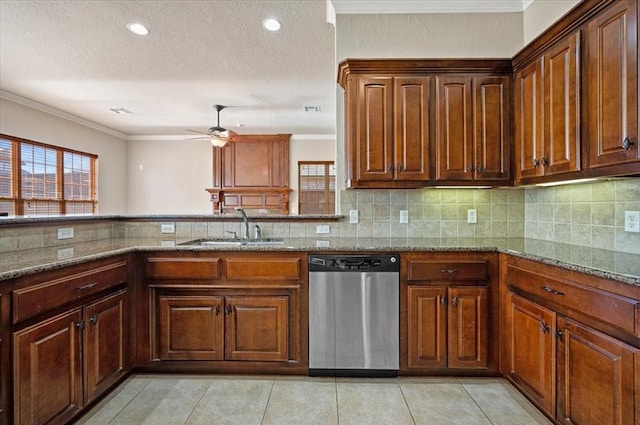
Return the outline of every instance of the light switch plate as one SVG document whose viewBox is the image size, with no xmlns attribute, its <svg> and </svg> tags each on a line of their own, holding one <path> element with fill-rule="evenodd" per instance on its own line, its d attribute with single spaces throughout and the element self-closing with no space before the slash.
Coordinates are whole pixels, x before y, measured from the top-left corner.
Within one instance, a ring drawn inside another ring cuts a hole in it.
<svg viewBox="0 0 640 425">
<path fill-rule="evenodd" d="M 399 220 L 400 224 L 408 224 L 409 220 L 409 214 L 408 210 L 400 210 Z"/>
<path fill-rule="evenodd" d="M 467 220 L 468 223 L 477 223 L 477 210 L 475 209 L 468 209 L 467 211 L 468 215 Z"/>
<path fill-rule="evenodd" d="M 357 224 L 359 220 L 359 211 L 357 210 L 350 210 L 349 213 L 349 223 L 352 224 Z"/>
<path fill-rule="evenodd" d="M 70 239 L 74 238 L 74 228 L 59 228 L 57 231 L 57 239 Z"/>
</svg>

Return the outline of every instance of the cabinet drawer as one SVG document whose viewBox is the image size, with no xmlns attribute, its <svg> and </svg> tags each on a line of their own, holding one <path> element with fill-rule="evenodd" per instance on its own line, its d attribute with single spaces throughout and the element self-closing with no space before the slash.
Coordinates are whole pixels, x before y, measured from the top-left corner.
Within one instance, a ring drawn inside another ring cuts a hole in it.
<svg viewBox="0 0 640 425">
<path fill-rule="evenodd" d="M 247 280 L 301 280 L 301 258 L 231 258 L 226 260 L 226 273 L 228 279 Z"/>
<path fill-rule="evenodd" d="M 157 279 L 218 279 L 220 276 L 220 258 L 189 258 L 153 257 L 147 259 L 147 268 L 146 273 L 148 278 Z"/>
<path fill-rule="evenodd" d="M 507 283 L 511 288 L 531 294 L 538 298 L 589 316 L 599 319 L 636 336 L 640 336 L 640 300 L 633 299 L 596 288 L 569 281 L 552 279 L 542 275 L 510 264 L 507 271 Z"/>
<path fill-rule="evenodd" d="M 473 261 L 442 261 L 412 260 L 408 260 L 408 281 L 435 280 L 488 280 L 488 267 L 487 262 L 483 260 Z"/>
<path fill-rule="evenodd" d="M 53 280 L 46 281 L 26 288 L 13 291 L 13 324 L 39 314 L 56 308 L 70 302 L 125 282 L 127 278 L 127 261 L 121 261 Z"/>
</svg>

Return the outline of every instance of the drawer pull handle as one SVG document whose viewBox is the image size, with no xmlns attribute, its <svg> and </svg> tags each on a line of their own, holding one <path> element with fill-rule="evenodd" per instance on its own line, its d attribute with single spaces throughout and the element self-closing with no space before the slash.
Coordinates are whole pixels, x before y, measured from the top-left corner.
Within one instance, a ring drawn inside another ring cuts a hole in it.
<svg viewBox="0 0 640 425">
<path fill-rule="evenodd" d="M 444 269 L 440 269 L 441 273 L 445 273 L 452 274 L 457 273 L 458 270 L 456 269 L 446 269 L 442 268 Z"/>
<path fill-rule="evenodd" d="M 539 321 L 540 327 L 540 329 L 543 334 L 546 334 L 549 330 L 549 326 L 542 320 Z"/>
<path fill-rule="evenodd" d="M 80 287 L 76 288 L 76 290 L 83 290 L 92 288 L 99 284 L 98 283 L 97 281 L 96 281 Z"/>
<path fill-rule="evenodd" d="M 561 296 L 565 295 L 564 292 L 558 291 L 547 286 L 542 286 L 541 289 L 546 292 L 556 295 L 560 295 Z"/>
</svg>

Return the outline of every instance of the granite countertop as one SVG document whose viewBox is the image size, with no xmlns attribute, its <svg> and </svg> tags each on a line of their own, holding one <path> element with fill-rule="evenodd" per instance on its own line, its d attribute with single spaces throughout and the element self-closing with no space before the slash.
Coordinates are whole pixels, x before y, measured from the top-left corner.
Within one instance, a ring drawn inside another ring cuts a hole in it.
<svg viewBox="0 0 640 425">
<path fill-rule="evenodd" d="M 640 287 L 640 255 L 605 250 L 531 239 L 513 238 L 324 238 L 288 238 L 280 245 L 234 246 L 204 246 L 180 245 L 191 238 L 115 238 L 88 242 L 82 242 L 49 247 L 0 253 L 0 281 L 130 252 L 147 251 L 248 251 L 363 252 L 382 251 L 386 252 L 433 251 L 466 252 L 470 251 L 501 252 L 633 285 Z"/>
</svg>

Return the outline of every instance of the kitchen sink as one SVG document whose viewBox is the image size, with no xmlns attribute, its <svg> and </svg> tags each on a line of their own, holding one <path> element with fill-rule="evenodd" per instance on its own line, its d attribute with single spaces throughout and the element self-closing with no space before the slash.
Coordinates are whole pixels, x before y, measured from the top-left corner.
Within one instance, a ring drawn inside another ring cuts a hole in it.
<svg viewBox="0 0 640 425">
<path fill-rule="evenodd" d="M 283 244 L 284 240 L 280 238 L 251 238 L 247 239 L 233 238 L 215 238 L 211 239 L 198 239 L 181 243 L 178 245 L 201 246 L 219 246 L 230 245 L 234 246 L 251 245 L 274 245 Z"/>
</svg>

